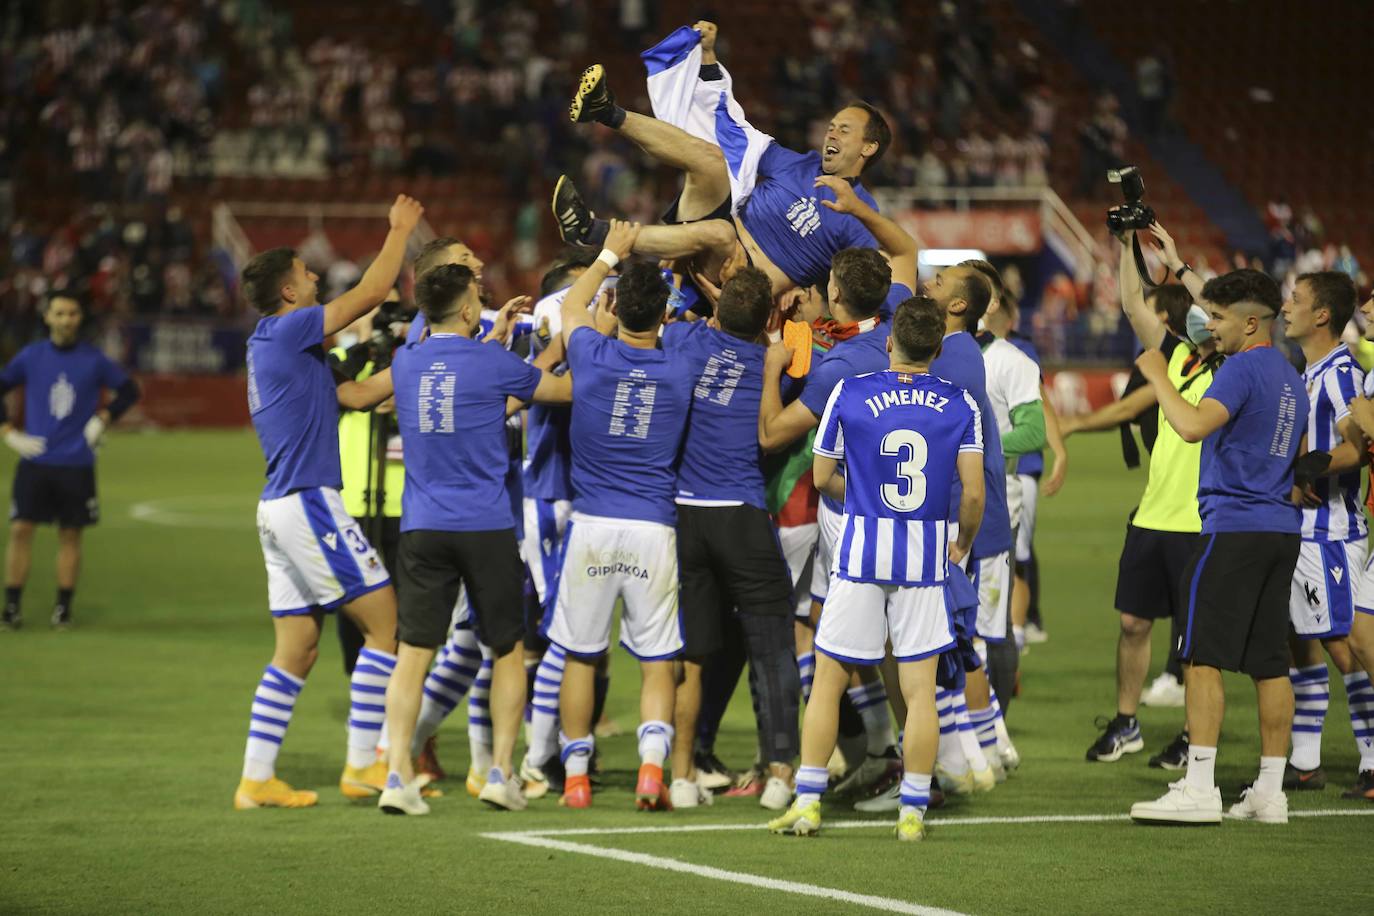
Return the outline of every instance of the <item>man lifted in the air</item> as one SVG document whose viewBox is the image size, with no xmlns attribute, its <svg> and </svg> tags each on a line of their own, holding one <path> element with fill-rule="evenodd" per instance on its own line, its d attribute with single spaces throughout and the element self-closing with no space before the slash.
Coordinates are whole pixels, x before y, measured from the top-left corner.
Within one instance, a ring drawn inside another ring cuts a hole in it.
<svg viewBox="0 0 1374 916">
<path fill-rule="evenodd" d="M 713 279 L 727 262 L 750 263 L 768 273 L 775 293 L 824 282 L 834 253 L 849 247 L 878 247 L 873 237 L 855 217 L 834 211 L 835 193 L 824 181 L 849 180 L 860 198 L 877 209 L 874 200 L 858 179 L 865 168 L 878 160 L 891 142 L 890 128 L 876 108 L 857 100 L 832 117 L 820 152 L 790 151 L 750 125 L 732 94 L 732 78 L 714 54 L 717 26 L 704 21 L 679 29 L 641 55 L 648 71 L 648 87 L 655 118 L 617 107 L 600 63 L 585 69 L 570 107 L 571 121 L 596 121 L 621 132 L 658 161 L 685 171 L 684 188 L 665 216 L 666 225 L 642 227 L 634 252 L 662 259 L 696 259 L 696 268 Z M 594 218 L 566 174 L 556 185 L 552 206 L 565 242 L 600 248 L 607 231 L 608 221 Z"/>
</svg>

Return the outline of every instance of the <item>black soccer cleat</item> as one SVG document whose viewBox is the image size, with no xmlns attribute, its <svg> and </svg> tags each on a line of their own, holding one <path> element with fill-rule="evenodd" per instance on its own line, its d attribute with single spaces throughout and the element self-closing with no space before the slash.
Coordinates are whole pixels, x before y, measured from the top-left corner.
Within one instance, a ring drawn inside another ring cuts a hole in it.
<svg viewBox="0 0 1374 916">
<path fill-rule="evenodd" d="M 55 629 L 66 629 L 71 627 L 73 622 L 70 607 L 64 604 L 59 604 L 54 607 L 53 613 L 51 619 L 51 626 Z"/>
<path fill-rule="evenodd" d="M 1124 720 L 1119 716 L 1109 721 L 1098 718 L 1098 727 L 1102 728 L 1103 732 L 1096 742 L 1087 750 L 1086 757 L 1087 761 L 1113 762 L 1121 758 L 1124 754 L 1140 752 L 1144 746 L 1138 722 L 1131 720 Z"/>
<path fill-rule="evenodd" d="M 1187 733 L 1183 732 L 1178 735 L 1167 747 L 1158 754 L 1151 757 L 1148 763 L 1150 767 L 1176 771 L 1185 769 L 1188 761 L 1189 741 Z"/>
<path fill-rule="evenodd" d="M 0 615 L 0 629 L 14 631 L 19 630 L 22 626 L 22 615 L 17 605 L 6 605 Z"/>
<path fill-rule="evenodd" d="M 1295 767 L 1288 761 L 1285 765 L 1283 780 L 1283 789 L 1287 791 L 1323 790 L 1327 783 L 1327 778 L 1323 769 L 1319 766 L 1309 770 L 1303 770 Z"/>
<path fill-rule="evenodd" d="M 607 84 L 604 67 L 600 64 L 593 64 L 584 70 L 580 77 L 578 87 L 570 103 L 569 114 L 570 121 L 577 123 L 601 121 L 615 110 L 615 98 Z"/>
<path fill-rule="evenodd" d="M 610 224 L 596 220 L 577 190 L 571 178 L 566 175 L 561 175 L 554 189 L 552 200 L 552 211 L 557 221 L 561 238 L 567 244 L 583 247 L 596 247 L 604 242 Z"/>
<path fill-rule="evenodd" d="M 1374 770 L 1366 770 L 1359 773 L 1357 781 L 1354 787 L 1342 793 L 1341 797 L 1345 799 L 1374 801 Z"/>
</svg>

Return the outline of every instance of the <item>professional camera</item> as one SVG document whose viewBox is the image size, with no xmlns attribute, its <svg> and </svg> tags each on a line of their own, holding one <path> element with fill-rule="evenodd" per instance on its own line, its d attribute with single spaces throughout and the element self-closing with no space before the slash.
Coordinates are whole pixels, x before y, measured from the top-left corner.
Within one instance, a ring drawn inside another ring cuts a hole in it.
<svg viewBox="0 0 1374 916">
<path fill-rule="evenodd" d="M 1109 182 L 1121 185 L 1125 204 L 1108 209 L 1106 220 L 1106 225 L 1113 235 L 1132 230 L 1145 230 L 1157 220 L 1152 208 L 1142 203 L 1144 192 L 1144 183 L 1137 167 L 1127 166 L 1117 170 L 1109 170 L 1107 174 Z"/>
<path fill-rule="evenodd" d="M 394 352 L 404 343 L 406 325 L 415 318 L 415 310 L 409 309 L 400 301 L 387 300 L 381 304 L 373 320 L 373 330 L 369 343 L 373 363 L 380 369 L 389 366 Z"/>
</svg>

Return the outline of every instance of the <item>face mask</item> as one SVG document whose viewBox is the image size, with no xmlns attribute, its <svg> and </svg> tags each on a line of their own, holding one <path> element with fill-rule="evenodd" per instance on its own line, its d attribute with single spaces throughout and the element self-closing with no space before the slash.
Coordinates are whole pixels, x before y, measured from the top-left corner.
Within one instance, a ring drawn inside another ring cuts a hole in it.
<svg viewBox="0 0 1374 916">
<path fill-rule="evenodd" d="M 1190 307 L 1186 317 L 1186 329 L 1188 337 L 1194 345 L 1201 346 L 1212 339 L 1212 335 L 1206 326 L 1209 320 L 1206 310 L 1195 304 Z"/>
</svg>

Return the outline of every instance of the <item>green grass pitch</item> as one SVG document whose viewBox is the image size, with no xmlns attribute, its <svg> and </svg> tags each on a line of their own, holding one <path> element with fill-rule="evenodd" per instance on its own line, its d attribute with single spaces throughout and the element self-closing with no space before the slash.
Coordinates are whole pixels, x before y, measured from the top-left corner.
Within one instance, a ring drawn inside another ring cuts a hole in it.
<svg viewBox="0 0 1374 916">
<path fill-rule="evenodd" d="M 347 689 L 332 632 L 297 709 L 278 768 L 289 782 L 321 791 L 320 807 L 303 811 L 232 811 L 251 692 L 271 649 L 263 573 L 252 519 L 263 467 L 251 431 L 115 435 L 105 447 L 100 466 L 103 522 L 90 532 L 72 632 L 49 632 L 53 533 L 40 535 L 25 603 L 27 627 L 0 635 L 0 758 L 11 785 L 0 815 L 0 913 L 718 913 L 775 908 L 792 913 L 869 912 L 855 902 L 761 887 L 766 878 L 876 897 L 968 913 L 1374 912 L 1364 861 L 1374 820 L 1353 816 L 1295 818 L 1286 828 L 1227 822 L 1219 828 L 1152 829 L 1125 822 L 940 824 L 940 819 L 1125 814 L 1131 802 L 1161 794 L 1168 777 L 1144 763 L 1180 726 L 1181 710 L 1143 710 L 1147 752 L 1109 765 L 1085 763 L 1095 716 L 1113 713 L 1114 580 L 1124 521 L 1145 479 L 1122 468 L 1114 436 L 1075 438 L 1068 484 L 1061 496 L 1042 502 L 1039 548 L 1044 576 L 1043 606 L 1051 639 L 1023 659 L 1022 692 L 1009 717 L 1024 763 L 1005 785 L 973 802 L 954 801 L 932 816 L 930 841 L 911 847 L 892 840 L 888 819 L 802 841 L 751 830 L 586 835 L 561 840 L 687 864 L 685 872 L 485 838 L 490 832 L 698 825 L 762 825 L 766 813 L 751 800 L 721 799 L 712 807 L 661 816 L 632 811 L 637 675 L 628 657 L 617 653 L 609 710 L 627 736 L 601 742 L 608 783 L 589 812 L 565 812 L 547 798 L 522 815 L 493 813 L 465 795 L 455 779 L 428 819 L 382 818 L 371 804 L 345 802 L 335 788 L 343 756 Z M 1228 804 L 1254 775 L 1258 755 L 1253 692 L 1241 678 L 1232 678 L 1217 776 Z M 1357 765 L 1342 690 L 1336 688 L 1328 717 L 1323 760 L 1335 786 L 1290 798 L 1294 811 L 1374 812 L 1374 806 L 1338 799 Z M 754 743 L 746 690 L 729 714 L 719 750 L 736 767 L 748 764 Z M 440 734 L 441 758 L 460 779 L 467 763 L 461 712 Z M 719 869 L 758 878 L 735 884 L 700 869 Z M 827 820 L 855 820 L 846 806 L 831 804 Z M 1157 632 L 1155 671 L 1161 666 L 1167 627 Z M 14 463 L 6 451 L 0 473 L 8 483 Z"/>
</svg>

